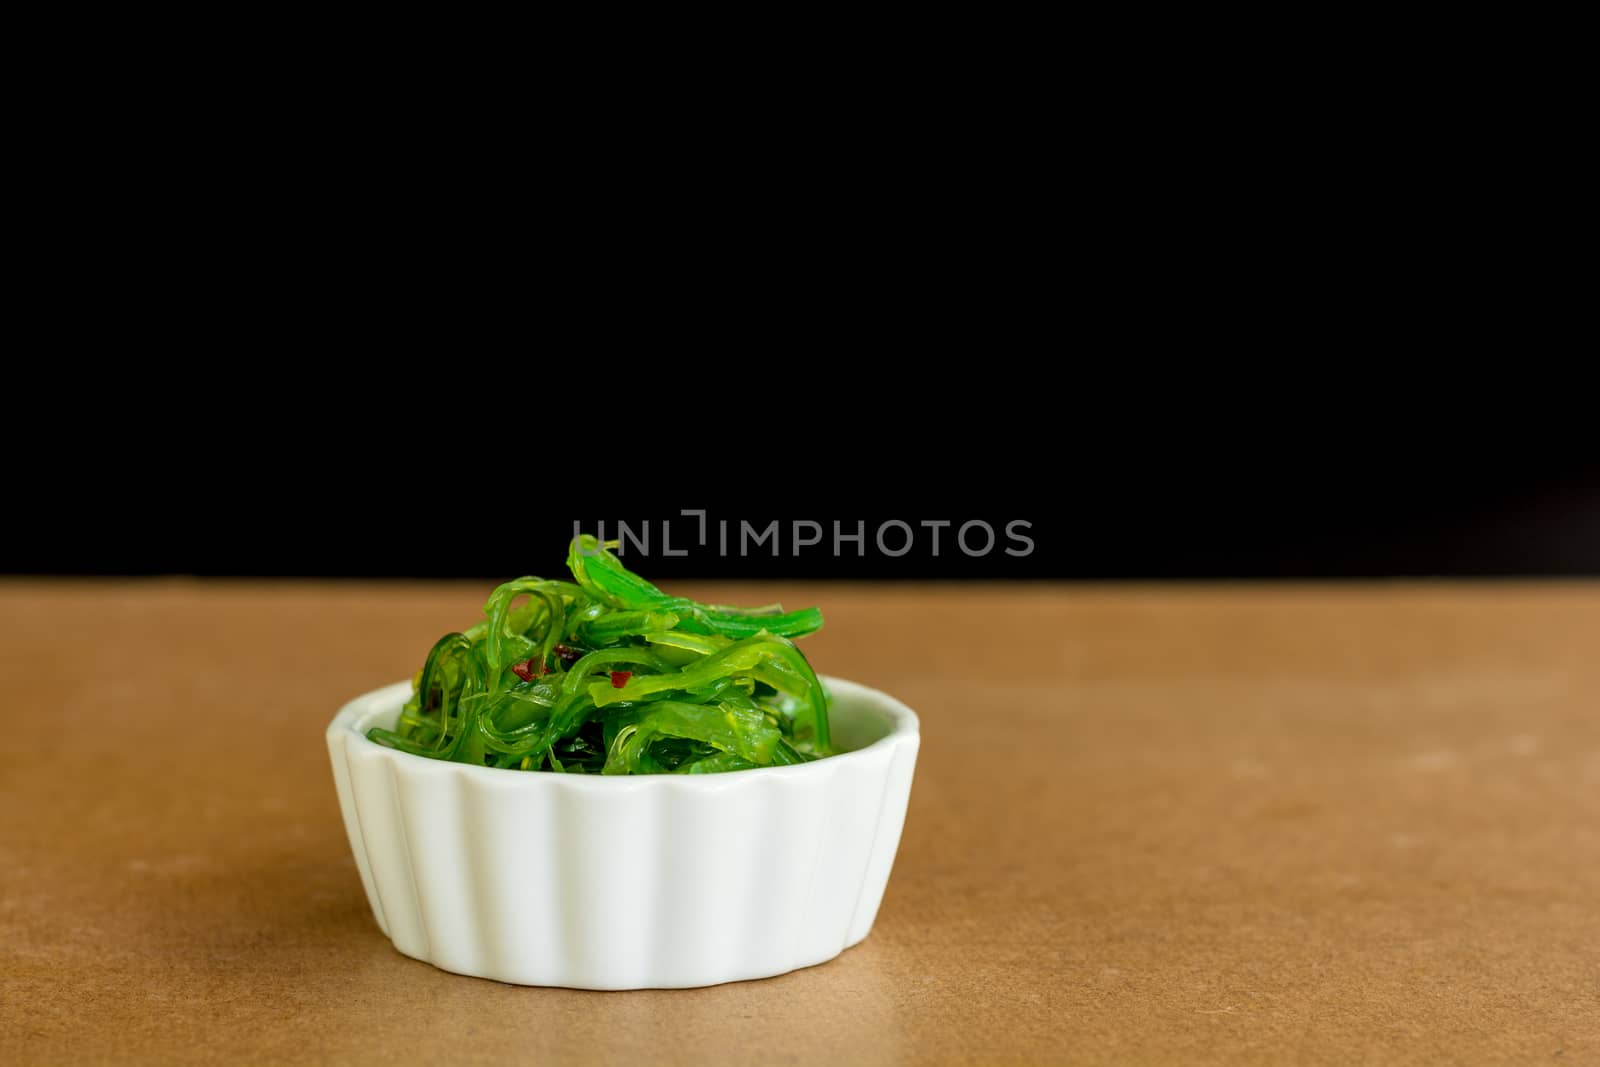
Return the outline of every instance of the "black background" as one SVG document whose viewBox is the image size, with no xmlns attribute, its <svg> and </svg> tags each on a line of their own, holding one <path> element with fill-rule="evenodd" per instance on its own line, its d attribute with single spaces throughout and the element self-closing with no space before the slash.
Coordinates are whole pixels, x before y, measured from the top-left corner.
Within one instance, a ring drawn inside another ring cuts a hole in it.
<svg viewBox="0 0 1600 1067">
<path fill-rule="evenodd" d="M 1480 417 L 1379 430 L 1365 412 L 1344 410 L 1311 423 L 1214 416 L 1215 407 L 1188 421 L 1063 413 L 1009 389 L 962 409 L 914 411 L 911 419 L 853 417 L 737 420 L 709 435 L 656 412 L 638 425 L 602 419 L 554 435 L 542 429 L 536 413 L 504 412 L 493 434 L 471 419 L 441 433 L 418 434 L 403 413 L 351 423 L 326 411 L 224 416 L 166 426 L 123 418 L 89 466 L 35 454 L 15 470 L 0 569 L 15 574 L 502 577 L 560 573 L 573 527 L 651 529 L 652 552 L 625 556 L 647 576 L 872 579 L 1247 579 L 1600 574 L 1600 470 L 1577 440 L 1511 435 Z M 958 550 L 955 528 L 976 519 L 997 532 L 996 550 L 975 559 Z M 895 558 L 878 551 L 873 534 L 891 518 L 916 528 L 913 551 Z M 768 544 L 737 554 L 740 523 L 761 529 L 780 521 L 779 555 Z M 790 522 L 821 523 L 825 543 L 793 552 Z M 1004 554 L 1010 522 L 1024 522 L 1035 549 L 1022 558 Z M 830 551 L 835 521 L 848 533 L 864 524 L 867 544 Z M 706 509 L 713 543 L 699 546 L 697 520 L 679 511 Z M 923 521 L 948 521 L 937 557 Z M 715 552 L 718 521 L 728 522 L 734 553 Z M 686 557 L 663 555 L 663 519 Z"/>
<path fill-rule="evenodd" d="M 1294 159 L 1251 123 L 1226 136 L 1209 123 L 1184 133 L 1183 149 L 1095 107 L 1100 122 L 1143 147 L 1059 169 L 1038 164 L 1036 131 L 1017 129 L 1012 165 L 975 157 L 979 178 L 916 163 L 882 185 L 850 174 L 785 197 L 768 184 L 619 169 L 582 176 L 581 210 L 525 199 L 520 171 L 461 198 L 380 181 L 331 196 L 325 182 L 271 179 L 254 192 L 120 172 L 148 197 L 79 194 L 61 232 L 34 248 L 14 303 L 38 330 L 19 332 L 6 378 L 0 573 L 498 577 L 559 571 L 574 522 L 659 521 L 694 507 L 731 522 L 1031 522 L 1030 557 L 909 554 L 649 557 L 646 575 L 1021 579 L 1311 578 L 1600 574 L 1600 481 L 1583 276 L 1541 242 L 1569 240 L 1571 168 L 1532 168 L 1521 193 L 1421 141 L 1330 153 L 1319 140 Z M 678 181 L 695 210 L 670 210 L 656 183 Z"/>
</svg>

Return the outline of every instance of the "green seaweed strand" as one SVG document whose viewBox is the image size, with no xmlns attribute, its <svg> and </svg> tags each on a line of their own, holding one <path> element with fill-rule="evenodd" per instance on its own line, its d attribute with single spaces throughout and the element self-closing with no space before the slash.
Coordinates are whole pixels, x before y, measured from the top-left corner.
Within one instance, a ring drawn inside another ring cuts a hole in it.
<svg viewBox="0 0 1600 1067">
<path fill-rule="evenodd" d="M 526 576 L 497 586 L 484 605 L 483 620 L 465 631 L 447 634 L 433 644 L 393 730 L 375 726 L 367 734 L 374 742 L 418 756 L 501 768 L 580 774 L 719 773 L 798 763 L 832 754 L 828 695 L 794 641 L 822 627 L 822 615 L 815 607 L 786 613 L 779 604 L 745 609 L 671 596 L 629 570 L 596 538 L 580 534 L 568 547 L 573 582 Z"/>
</svg>

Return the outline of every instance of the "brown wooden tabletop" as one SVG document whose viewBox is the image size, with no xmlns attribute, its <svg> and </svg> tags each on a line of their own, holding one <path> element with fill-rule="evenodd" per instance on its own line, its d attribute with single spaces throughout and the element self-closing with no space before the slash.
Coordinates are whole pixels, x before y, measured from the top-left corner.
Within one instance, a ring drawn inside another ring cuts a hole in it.
<svg viewBox="0 0 1600 1067">
<path fill-rule="evenodd" d="M 322 734 L 338 705 L 358 693 L 410 675 L 437 635 L 474 619 L 488 585 L 0 581 L 0 1063 L 118 1062 L 1227 1063 L 1600 1062 L 1600 584 L 1533 584 L 1222 587 L 917 586 L 687 587 L 720 602 L 820 603 L 828 626 L 804 646 L 818 669 L 887 689 L 921 712 L 924 740 L 899 856 L 872 935 L 831 963 L 778 978 L 697 990 L 606 993 L 515 987 L 445 973 L 397 954 L 371 919 L 341 825 Z"/>
</svg>

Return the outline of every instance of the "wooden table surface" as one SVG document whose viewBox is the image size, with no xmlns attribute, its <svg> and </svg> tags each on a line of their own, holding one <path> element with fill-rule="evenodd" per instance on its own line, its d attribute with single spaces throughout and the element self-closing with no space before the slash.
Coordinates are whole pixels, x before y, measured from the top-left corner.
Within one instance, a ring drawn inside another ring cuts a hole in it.
<svg viewBox="0 0 1600 1067">
<path fill-rule="evenodd" d="M 888 689 L 921 712 L 924 740 L 899 857 L 872 936 L 831 963 L 778 978 L 698 990 L 607 993 L 514 987 L 444 973 L 394 952 L 370 917 L 340 821 L 322 731 L 345 699 L 412 673 L 436 635 L 475 618 L 485 585 L 0 581 L 0 1063 L 96 1062 L 581 1063 L 1394 1063 L 1600 1063 L 1600 584 L 1533 584 L 1222 587 L 921 586 L 689 587 L 719 601 L 819 602 L 829 625 L 805 646 L 818 669 Z"/>
</svg>

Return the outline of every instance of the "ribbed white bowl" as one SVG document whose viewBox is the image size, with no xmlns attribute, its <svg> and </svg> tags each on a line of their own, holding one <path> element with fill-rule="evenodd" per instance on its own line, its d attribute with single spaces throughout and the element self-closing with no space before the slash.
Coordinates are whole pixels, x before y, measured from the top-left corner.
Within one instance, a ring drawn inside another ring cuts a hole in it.
<svg viewBox="0 0 1600 1067">
<path fill-rule="evenodd" d="M 450 971 L 513 983 L 597 989 L 689 987 L 771 976 L 829 960 L 867 936 L 878 910 L 901 834 L 919 742 L 918 721 L 913 711 L 883 693 L 842 680 L 824 680 L 833 697 L 832 729 L 843 754 L 796 766 L 707 775 L 610 777 L 501 770 L 420 758 L 380 746 L 364 737 L 372 725 L 392 726 L 411 688 L 404 682 L 361 696 L 341 709 L 326 732 L 337 790 L 357 866 L 377 923 L 400 952 Z"/>
</svg>

